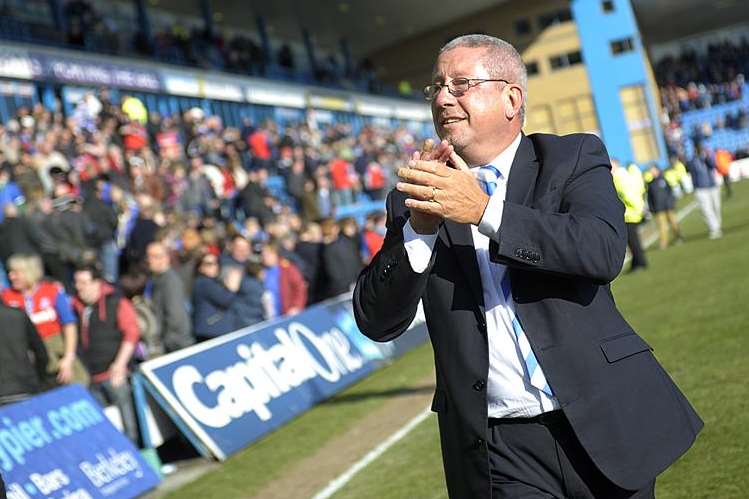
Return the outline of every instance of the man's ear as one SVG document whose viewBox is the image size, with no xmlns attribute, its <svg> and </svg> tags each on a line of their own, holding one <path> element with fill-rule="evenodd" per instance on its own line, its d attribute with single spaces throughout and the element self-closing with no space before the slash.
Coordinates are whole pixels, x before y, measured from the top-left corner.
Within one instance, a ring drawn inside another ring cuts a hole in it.
<svg viewBox="0 0 749 499">
<path fill-rule="evenodd" d="M 505 108 L 505 116 L 509 121 L 519 114 L 522 106 L 523 98 L 522 90 L 518 86 L 512 85 L 507 88 L 502 97 Z"/>
<path fill-rule="evenodd" d="M 511 120 L 514 116 L 513 103 L 511 97 L 510 92 L 503 92 L 502 99 L 503 104 L 504 108 L 504 113 L 507 120 Z"/>
</svg>

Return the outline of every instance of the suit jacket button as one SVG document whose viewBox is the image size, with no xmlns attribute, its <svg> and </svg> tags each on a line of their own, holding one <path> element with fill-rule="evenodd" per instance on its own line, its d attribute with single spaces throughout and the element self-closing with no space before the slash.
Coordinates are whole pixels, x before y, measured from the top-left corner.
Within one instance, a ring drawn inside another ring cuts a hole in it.
<svg viewBox="0 0 749 499">
<path fill-rule="evenodd" d="M 485 382 L 482 380 L 477 380 L 473 385 L 473 389 L 476 391 L 481 391 L 483 390 L 485 386 Z"/>
<path fill-rule="evenodd" d="M 474 442 L 474 446 L 476 449 L 480 449 L 484 444 L 484 440 L 480 438 L 477 438 Z"/>
</svg>

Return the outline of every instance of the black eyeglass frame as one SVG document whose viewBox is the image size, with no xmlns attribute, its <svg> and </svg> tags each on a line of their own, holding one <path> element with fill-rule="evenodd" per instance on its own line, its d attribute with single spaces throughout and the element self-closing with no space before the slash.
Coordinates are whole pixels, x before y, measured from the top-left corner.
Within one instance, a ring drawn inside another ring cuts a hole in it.
<svg viewBox="0 0 749 499">
<path fill-rule="evenodd" d="M 447 87 L 450 94 L 456 97 L 460 97 L 470 90 L 473 87 L 485 82 L 502 82 L 508 84 L 512 84 L 508 80 L 502 79 L 461 78 L 456 78 L 447 83 L 434 83 L 424 87 L 423 91 L 425 99 L 430 102 L 434 100 L 441 91 L 443 87 Z M 456 83 L 460 86 L 466 85 L 465 89 L 461 90 L 455 89 Z"/>
</svg>

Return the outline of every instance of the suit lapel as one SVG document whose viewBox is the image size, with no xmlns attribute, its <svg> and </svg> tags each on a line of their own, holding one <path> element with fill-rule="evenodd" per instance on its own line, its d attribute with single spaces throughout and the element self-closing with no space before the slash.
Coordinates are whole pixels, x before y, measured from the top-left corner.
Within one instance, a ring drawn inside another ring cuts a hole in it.
<svg viewBox="0 0 749 499">
<path fill-rule="evenodd" d="M 537 177 L 539 170 L 539 164 L 532 141 L 528 137 L 523 134 L 510 170 L 505 199 L 506 202 L 528 206 L 530 205 L 532 201 Z M 499 253 L 499 247 L 497 242 L 492 239 L 489 247 L 490 255 L 495 255 Z"/>
<path fill-rule="evenodd" d="M 523 135 L 511 167 L 508 182 L 506 194 L 506 202 L 524 205 L 530 205 L 531 203 L 537 176 L 538 176 L 539 165 L 532 142 L 527 136 Z"/>
<path fill-rule="evenodd" d="M 444 224 L 444 231 L 449 242 L 448 246 L 452 249 L 461 268 L 469 283 L 469 287 L 482 314 L 484 314 L 485 309 L 483 297 L 483 289 L 470 226 L 466 224 L 460 224 L 447 220 Z"/>
</svg>

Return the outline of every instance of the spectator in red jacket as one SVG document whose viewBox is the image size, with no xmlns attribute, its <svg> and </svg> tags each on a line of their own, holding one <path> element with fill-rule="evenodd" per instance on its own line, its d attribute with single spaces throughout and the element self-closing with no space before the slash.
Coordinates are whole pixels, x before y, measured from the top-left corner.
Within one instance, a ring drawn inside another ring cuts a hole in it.
<svg viewBox="0 0 749 499">
<path fill-rule="evenodd" d="M 329 165 L 329 170 L 334 190 L 334 201 L 336 205 L 347 205 L 353 203 L 354 199 L 354 187 L 356 176 L 352 164 L 344 159 L 339 157 L 331 161 Z"/>
<path fill-rule="evenodd" d="M 269 168 L 272 156 L 272 153 L 269 145 L 267 132 L 263 128 L 258 128 L 246 139 L 253 156 L 255 165 L 254 166 L 258 168 Z"/>
<path fill-rule="evenodd" d="M 273 304 L 274 316 L 298 314 L 307 304 L 307 284 L 298 268 L 288 260 L 279 255 L 279 248 L 277 242 L 272 242 L 265 245 L 261 250 L 262 262 L 265 268 L 264 282 L 265 288 L 273 298 Z"/>
<path fill-rule="evenodd" d="M 379 252 L 384 242 L 385 224 L 385 214 L 381 212 L 368 214 L 363 233 L 363 237 L 367 255 L 366 264 Z"/>
<path fill-rule="evenodd" d="M 72 303 L 77 314 L 80 333 L 80 348 L 81 358 L 88 369 L 92 377 L 89 389 L 102 406 L 115 405 L 121 413 L 125 434 L 134 442 L 138 442 L 137 427 L 130 388 L 128 383 L 129 365 L 140 337 L 136 313 L 132 303 L 118 291 L 103 280 L 100 269 L 93 265 L 78 268 L 73 276 L 77 295 Z"/>
</svg>

